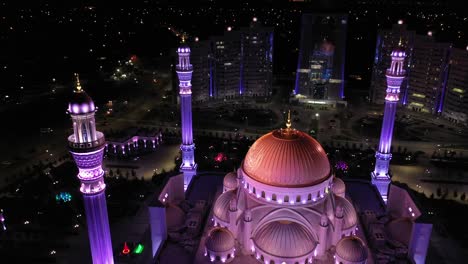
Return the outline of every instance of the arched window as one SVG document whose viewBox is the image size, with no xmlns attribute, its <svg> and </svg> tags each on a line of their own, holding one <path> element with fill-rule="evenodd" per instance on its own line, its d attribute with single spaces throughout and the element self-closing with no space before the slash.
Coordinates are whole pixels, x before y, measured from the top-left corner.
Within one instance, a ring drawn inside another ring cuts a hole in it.
<svg viewBox="0 0 468 264">
<path fill-rule="evenodd" d="M 287 194 L 284 198 L 284 202 L 286 203 L 289 202 L 289 197 Z"/>
<path fill-rule="evenodd" d="M 83 142 L 87 142 L 88 140 L 88 136 L 86 126 L 83 122 L 81 130 L 82 130 L 82 132 Z"/>
<path fill-rule="evenodd" d="M 277 198 L 276 194 L 272 194 L 272 200 L 275 201 L 277 200 Z"/>
<path fill-rule="evenodd" d="M 91 127 L 89 133 L 90 131 L 90 140 L 94 140 L 93 128 L 92 130 L 93 126 L 93 122 L 91 121 L 90 123 Z"/>
<path fill-rule="evenodd" d="M 261 255 L 261 260 L 264 261 L 264 257 L 265 256 Z"/>
<path fill-rule="evenodd" d="M 301 202 L 301 196 L 298 195 L 296 198 L 296 202 L 299 202 L 297 203 Z"/>
<path fill-rule="evenodd" d="M 274 260 L 270 260 L 269 264 L 270 263 L 271 264 L 275 264 L 275 261 Z"/>
<path fill-rule="evenodd" d="M 256 189 L 257 188 L 253 187 L 253 193 L 256 194 Z"/>
<path fill-rule="evenodd" d="M 264 198 L 265 198 L 265 192 L 263 190 L 261 193 L 261 197 Z"/>
<path fill-rule="evenodd" d="M 310 197 L 312 196 L 310 192 L 308 195 L 308 200 L 309 202 L 312 198 Z"/>
<path fill-rule="evenodd" d="M 320 190 L 317 194 L 317 198 L 321 197 L 320 196 Z"/>
</svg>

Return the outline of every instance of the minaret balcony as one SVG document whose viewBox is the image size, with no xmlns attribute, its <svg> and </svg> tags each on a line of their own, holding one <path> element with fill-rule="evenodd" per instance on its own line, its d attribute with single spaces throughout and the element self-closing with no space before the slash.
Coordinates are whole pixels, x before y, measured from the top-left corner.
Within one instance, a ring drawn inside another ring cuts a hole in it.
<svg viewBox="0 0 468 264">
<path fill-rule="evenodd" d="M 75 135 L 70 135 L 68 138 L 68 143 L 69 147 L 72 152 L 83 153 L 92 151 L 97 150 L 104 147 L 105 145 L 105 138 L 103 133 L 98 131 L 96 131 L 96 138 L 98 139 L 88 142 L 78 142 L 78 141 L 75 137 Z"/>
</svg>

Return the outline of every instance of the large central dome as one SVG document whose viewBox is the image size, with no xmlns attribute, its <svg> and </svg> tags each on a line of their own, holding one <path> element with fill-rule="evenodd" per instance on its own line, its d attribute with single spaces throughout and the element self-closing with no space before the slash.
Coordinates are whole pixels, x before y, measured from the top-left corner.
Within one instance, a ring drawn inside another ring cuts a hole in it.
<svg viewBox="0 0 468 264">
<path fill-rule="evenodd" d="M 310 136 L 303 132 L 292 129 L 281 129 L 269 133 L 261 137 L 254 143 L 248 152 L 243 163 L 243 171 L 256 181 L 269 185 L 283 187 L 303 187 L 315 185 L 327 179 L 330 175 L 330 165 L 326 153 L 320 144 Z"/>
</svg>

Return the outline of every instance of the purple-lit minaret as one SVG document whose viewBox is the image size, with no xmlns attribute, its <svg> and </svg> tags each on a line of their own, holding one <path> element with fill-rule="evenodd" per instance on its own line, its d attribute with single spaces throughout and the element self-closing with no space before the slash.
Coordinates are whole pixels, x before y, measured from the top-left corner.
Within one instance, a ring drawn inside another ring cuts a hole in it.
<svg viewBox="0 0 468 264">
<path fill-rule="evenodd" d="M 182 163 L 180 169 L 184 176 L 184 190 L 187 189 L 193 177 L 196 173 L 197 165 L 194 159 L 194 152 L 195 146 L 193 142 L 192 121 L 191 85 L 191 81 L 193 69 L 192 65 L 190 63 L 190 48 L 184 44 L 177 49 L 179 60 L 176 69 L 179 81 L 179 88 L 181 112 L 181 119 L 182 141 L 181 147 L 182 155 Z M 185 42 L 183 37 L 182 42 Z"/>
<path fill-rule="evenodd" d="M 93 264 L 114 264 L 107 210 L 105 192 L 104 173 L 102 166 L 103 153 L 105 146 L 105 139 L 102 132 L 96 131 L 95 116 L 96 109 L 94 103 L 90 97 L 83 91 L 77 74 L 76 76 L 77 80 L 72 101 L 69 104 L 68 112 L 70 113 L 73 124 L 73 129 L 74 133 L 68 137 L 69 149 L 79 169 L 78 177 L 81 183 L 80 190 L 83 195 L 88 232 L 92 256 Z"/>
<path fill-rule="evenodd" d="M 391 181 L 389 173 L 389 164 L 392 156 L 390 152 L 391 145 L 394 125 L 395 115 L 399 99 L 400 87 L 405 76 L 404 64 L 405 52 L 401 45 L 401 39 L 399 45 L 400 46 L 391 52 L 392 59 L 390 68 L 386 70 L 387 85 L 384 114 L 382 127 L 378 151 L 376 153 L 376 161 L 375 168 L 371 175 L 372 177 L 372 182 L 378 189 L 384 201 L 387 202 L 388 191 L 389 185 Z"/>
</svg>

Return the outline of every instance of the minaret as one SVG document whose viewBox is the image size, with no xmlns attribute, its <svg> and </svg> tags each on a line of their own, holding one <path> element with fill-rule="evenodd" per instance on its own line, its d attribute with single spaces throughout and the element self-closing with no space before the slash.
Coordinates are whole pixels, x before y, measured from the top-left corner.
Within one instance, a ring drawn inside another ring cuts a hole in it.
<svg viewBox="0 0 468 264">
<path fill-rule="evenodd" d="M 96 131 L 95 118 L 95 106 L 93 101 L 82 89 L 78 75 L 76 73 L 76 88 L 74 91 L 73 98 L 69 104 L 68 112 L 70 113 L 73 124 L 73 129 L 74 133 L 68 137 L 68 142 L 70 151 L 79 169 L 78 177 L 81 183 L 80 190 L 83 195 L 88 232 L 92 256 L 93 264 L 114 264 L 107 210 L 105 192 L 104 173 L 102 166 L 103 153 L 105 146 L 105 139 L 102 132 Z"/>
<path fill-rule="evenodd" d="M 185 43 L 185 38 L 182 36 L 182 46 L 179 47 L 177 51 L 179 59 L 176 69 L 179 81 L 179 88 L 181 112 L 181 119 L 182 141 L 181 147 L 182 155 L 182 163 L 180 169 L 184 176 L 184 190 L 187 189 L 193 177 L 196 173 L 197 165 L 194 159 L 194 152 L 195 146 L 193 142 L 192 122 L 191 89 L 191 81 L 193 69 L 192 65 L 190 63 L 190 48 Z"/>
<path fill-rule="evenodd" d="M 385 202 L 387 201 L 389 185 L 391 181 L 389 173 L 389 164 L 392 156 L 390 152 L 396 110 L 399 99 L 400 87 L 405 76 L 404 64 L 405 52 L 401 45 L 401 38 L 398 47 L 391 53 L 392 59 L 390 68 L 386 70 L 387 85 L 384 114 L 380 139 L 378 150 L 375 155 L 376 159 L 375 169 L 371 174 L 372 178 L 372 182 L 378 189 L 382 198 Z"/>
</svg>

